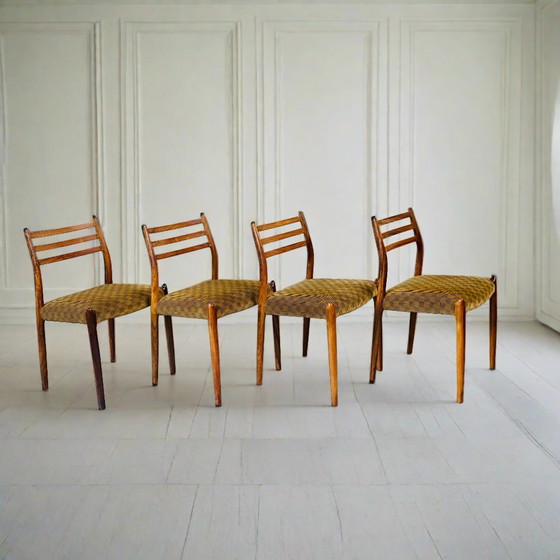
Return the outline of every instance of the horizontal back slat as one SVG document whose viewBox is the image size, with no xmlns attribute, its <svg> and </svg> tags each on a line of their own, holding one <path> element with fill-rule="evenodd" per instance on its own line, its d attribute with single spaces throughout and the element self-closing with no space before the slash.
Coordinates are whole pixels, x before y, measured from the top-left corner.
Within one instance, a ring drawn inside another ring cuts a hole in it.
<svg viewBox="0 0 560 560">
<path fill-rule="evenodd" d="M 294 250 L 306 246 L 308 242 L 304 241 L 299 242 L 282 247 L 269 251 L 264 253 L 265 258 L 268 258 L 274 256 Z"/>
<path fill-rule="evenodd" d="M 410 212 L 407 212 L 399 214 L 382 219 L 378 219 L 377 221 L 380 226 L 384 225 L 409 218 L 411 217 Z"/>
<path fill-rule="evenodd" d="M 202 230 L 192 233 L 178 236 L 174 237 L 168 238 L 152 241 L 152 245 L 155 247 L 160 246 L 186 241 L 192 239 L 201 237 L 206 236 L 206 232 Z"/>
<path fill-rule="evenodd" d="M 38 252 L 57 249 L 59 248 L 88 242 L 98 240 L 98 236 L 95 234 L 91 235 L 69 239 L 57 242 L 39 245 L 35 245 L 35 250 Z"/>
<path fill-rule="evenodd" d="M 167 225 L 153 227 L 151 228 L 147 228 L 148 233 L 152 234 L 157 233 L 190 227 L 196 225 L 202 224 L 202 219 L 199 218 L 191 220 Z"/>
<path fill-rule="evenodd" d="M 53 229 L 41 230 L 33 232 L 28 232 L 31 239 L 41 238 L 46 237 L 63 234 L 95 227 L 93 221 L 88 223 L 80 224 L 76 225 Z"/>
<path fill-rule="evenodd" d="M 206 248 L 210 248 L 210 243 L 207 242 L 202 244 L 167 252 L 154 255 L 157 260 L 159 260 L 188 253 Z"/>
<path fill-rule="evenodd" d="M 299 235 L 303 235 L 305 231 L 301 228 L 293 230 L 272 236 L 265 238 L 261 238 L 261 242 L 263 245 L 278 241 Z"/>
<path fill-rule="evenodd" d="M 90 254 L 103 251 L 102 250 L 101 246 L 98 246 L 82 250 L 66 253 L 59 255 L 45 258 L 38 261 L 39 264 L 42 265 L 66 260 Z"/>
<path fill-rule="evenodd" d="M 260 225 L 257 225 L 257 231 L 263 231 L 280 227 L 287 225 L 294 224 L 292 223 L 302 222 L 299 216 L 290 218 L 278 221 Z"/>
<path fill-rule="evenodd" d="M 388 252 L 394 249 L 407 245 L 407 244 L 416 243 L 417 239 L 415 235 L 414 237 L 412 237 L 397 241 L 393 243 L 386 246 L 385 249 Z"/>
<path fill-rule="evenodd" d="M 409 223 L 409 225 L 401 227 L 386 231 L 387 232 L 382 233 L 382 238 L 385 239 L 389 237 L 397 235 L 409 231 L 413 231 L 414 229 L 413 225 Z"/>
</svg>

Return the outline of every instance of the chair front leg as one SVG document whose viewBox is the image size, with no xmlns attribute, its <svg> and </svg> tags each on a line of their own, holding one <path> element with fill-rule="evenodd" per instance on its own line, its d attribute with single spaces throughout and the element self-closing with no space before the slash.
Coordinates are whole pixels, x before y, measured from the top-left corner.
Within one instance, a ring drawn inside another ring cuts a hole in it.
<svg viewBox="0 0 560 560">
<path fill-rule="evenodd" d="M 108 319 L 109 348 L 110 346 L 110 360 L 112 363 L 116 362 L 116 356 L 115 333 L 115 322 L 114 318 Z"/>
<path fill-rule="evenodd" d="M 490 370 L 494 370 L 496 366 L 496 357 L 497 335 L 497 278 L 494 274 L 491 279 L 495 286 L 494 292 L 490 299 L 490 312 L 489 310 L 490 318 L 489 322 L 490 340 Z"/>
<path fill-rule="evenodd" d="M 41 319 L 37 319 L 38 350 L 39 356 L 40 370 L 42 385 L 42 390 L 47 391 L 49 387 L 48 382 L 47 352 L 46 345 L 45 326 L 45 322 Z"/>
<path fill-rule="evenodd" d="M 411 311 L 409 321 L 409 328 L 407 348 L 407 354 L 412 354 L 416 327 L 417 319 L 417 313 Z"/>
<path fill-rule="evenodd" d="M 222 403 L 221 398 L 221 378 L 220 367 L 219 344 L 217 321 L 217 311 L 215 306 L 209 303 L 207 308 L 208 314 L 208 321 L 210 344 L 211 358 L 212 362 L 215 405 L 216 407 L 220 407 Z"/>
<path fill-rule="evenodd" d="M 257 385 L 262 385 L 263 379 L 263 370 L 264 350 L 265 328 L 265 318 L 266 318 L 263 305 L 259 304 L 257 322 L 257 344 L 256 359 L 257 363 L 256 382 Z"/>
<path fill-rule="evenodd" d="M 310 331 L 310 318 L 304 318 L 303 321 L 303 335 L 302 352 L 302 356 L 305 357 L 308 355 L 309 333 Z"/>
<path fill-rule="evenodd" d="M 167 316 L 167 314 L 164 318 L 164 322 L 168 354 L 170 373 L 173 376 L 176 372 L 175 354 L 174 345 L 174 341 L 172 321 L 172 316 Z M 164 295 L 168 295 L 168 289 L 166 284 L 162 284 L 161 288 Z"/>
<path fill-rule="evenodd" d="M 326 307 L 326 314 L 329 361 L 330 378 L 331 394 L 331 405 L 335 408 L 338 404 L 338 382 L 337 359 L 337 344 L 336 321 L 336 307 L 330 302 Z"/>
<path fill-rule="evenodd" d="M 88 330 L 93 364 L 96 388 L 98 404 L 99 410 L 105 410 L 105 404 L 104 388 L 103 381 L 102 370 L 98 339 L 96 314 L 94 310 L 88 307 L 85 314 L 86 316 L 86 322 Z"/>
<path fill-rule="evenodd" d="M 465 301 L 461 299 L 456 302 L 455 307 L 456 329 L 456 361 L 457 383 L 457 403 L 463 403 L 464 387 L 465 365 L 466 328 L 466 314 Z"/>
</svg>

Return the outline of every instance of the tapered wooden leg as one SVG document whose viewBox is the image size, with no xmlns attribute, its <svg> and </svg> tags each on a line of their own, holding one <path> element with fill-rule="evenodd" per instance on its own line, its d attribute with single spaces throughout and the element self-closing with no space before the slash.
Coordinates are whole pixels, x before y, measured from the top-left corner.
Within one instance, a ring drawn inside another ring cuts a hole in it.
<svg viewBox="0 0 560 560">
<path fill-rule="evenodd" d="M 338 404 L 338 381 L 337 358 L 337 344 L 336 321 L 336 309 L 333 303 L 329 303 L 326 307 L 326 314 L 329 361 L 330 378 L 331 392 L 331 405 L 335 408 Z"/>
<path fill-rule="evenodd" d="M 116 362 L 116 355 L 115 332 L 115 321 L 113 318 L 108 320 L 109 347 L 110 349 L 110 360 L 112 363 Z"/>
<path fill-rule="evenodd" d="M 152 385 L 157 387 L 158 383 L 158 377 L 159 355 L 159 316 L 152 308 L 151 313 L 151 342 L 152 364 Z"/>
<path fill-rule="evenodd" d="M 491 278 L 495 286 L 494 294 L 490 297 L 490 318 L 489 322 L 490 340 L 490 370 L 494 370 L 496 366 L 496 356 L 497 334 L 497 278 L 494 274 Z"/>
<path fill-rule="evenodd" d="M 310 329 L 310 318 L 304 318 L 303 321 L 303 334 L 302 351 L 302 355 L 303 357 L 307 357 L 308 353 L 309 333 Z"/>
<path fill-rule="evenodd" d="M 376 369 L 382 369 L 378 366 L 382 365 L 382 317 L 383 311 L 382 304 L 376 304 L 376 307 L 374 315 L 374 324 L 372 340 L 372 350 L 370 364 L 370 374 L 369 383 L 371 384 L 375 383 L 376 373 Z"/>
<path fill-rule="evenodd" d="M 175 354 L 174 347 L 174 338 L 173 334 L 172 317 L 170 316 L 164 316 L 164 323 L 166 336 L 170 373 L 173 376 L 176 372 Z M 164 295 L 168 295 L 168 289 L 166 284 L 162 284 L 161 288 Z"/>
<path fill-rule="evenodd" d="M 273 314 L 272 318 L 273 332 L 274 347 L 275 361 L 275 367 L 276 371 L 281 371 L 281 355 L 280 332 L 280 327 L 279 316 Z"/>
<path fill-rule="evenodd" d="M 256 358 L 257 362 L 256 383 L 258 385 L 262 385 L 263 379 L 263 371 L 264 349 L 265 327 L 265 315 L 263 306 L 259 305 L 258 311 L 257 324 L 257 349 Z"/>
<path fill-rule="evenodd" d="M 457 382 L 457 403 L 463 403 L 464 386 L 465 364 L 466 325 L 466 313 L 465 302 L 461 299 L 456 302 L 455 307 L 456 329 L 456 360 Z"/>
<path fill-rule="evenodd" d="M 417 319 L 417 313 L 411 311 L 409 321 L 409 330 L 407 348 L 407 354 L 412 354 L 416 327 Z"/>
<path fill-rule="evenodd" d="M 211 358 L 212 362 L 215 404 L 216 407 L 220 407 L 222 403 L 221 398 L 221 381 L 220 366 L 219 345 L 217 319 L 217 311 L 215 306 L 211 304 L 208 304 L 208 321 L 210 344 Z"/>
<path fill-rule="evenodd" d="M 93 365 L 99 411 L 105 409 L 105 401 L 103 381 L 102 370 L 98 339 L 96 314 L 93 309 L 86 309 L 86 320 L 89 336 Z"/>
<path fill-rule="evenodd" d="M 39 356 L 40 370 L 42 386 L 42 391 L 47 391 L 49 387 L 48 382 L 47 352 L 46 347 L 45 322 L 41 319 L 37 319 L 38 348 Z"/>
<path fill-rule="evenodd" d="M 377 371 L 382 371 L 383 369 L 383 327 L 382 320 L 379 324 L 379 346 L 377 352 Z"/>
<path fill-rule="evenodd" d="M 275 367 L 276 371 L 281 371 L 281 352 L 280 333 L 280 329 L 279 316 L 275 315 L 272 315 L 273 335 L 274 345 L 275 363 Z M 276 286 L 274 281 L 270 281 L 270 285 L 272 292 L 276 292 Z"/>
</svg>

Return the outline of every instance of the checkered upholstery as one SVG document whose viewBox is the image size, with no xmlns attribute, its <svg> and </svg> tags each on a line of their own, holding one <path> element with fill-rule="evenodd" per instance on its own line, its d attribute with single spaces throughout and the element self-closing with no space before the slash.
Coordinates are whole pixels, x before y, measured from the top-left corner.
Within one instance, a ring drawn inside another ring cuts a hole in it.
<svg viewBox="0 0 560 560">
<path fill-rule="evenodd" d="M 326 305 L 330 303 L 335 305 L 337 316 L 348 313 L 364 305 L 376 295 L 376 285 L 373 281 L 349 279 L 307 279 L 274 293 L 267 299 L 265 309 L 266 314 L 277 315 L 326 319 Z"/>
<path fill-rule="evenodd" d="M 250 308 L 258 303 L 260 282 L 255 280 L 241 280 L 217 279 L 215 280 L 208 280 L 181 290 L 179 290 L 161 298 L 157 305 L 156 310 L 159 315 L 179 316 L 183 317 L 207 319 L 207 304 L 213 304 L 217 309 L 218 318 Z"/>
<path fill-rule="evenodd" d="M 125 315 L 150 306 L 150 286 L 133 284 L 104 284 L 96 287 L 78 292 L 52 300 L 45 304 L 41 310 L 42 319 L 46 321 L 52 321 L 74 323 L 86 323 L 85 312 L 89 307 L 96 312 L 97 322 Z"/>
<path fill-rule="evenodd" d="M 462 298 L 465 302 L 467 311 L 474 309 L 485 303 L 494 294 L 495 284 L 488 278 L 469 276 L 421 275 L 410 278 L 387 291 L 382 307 L 387 310 L 453 315 L 455 314 L 455 303 Z"/>
</svg>

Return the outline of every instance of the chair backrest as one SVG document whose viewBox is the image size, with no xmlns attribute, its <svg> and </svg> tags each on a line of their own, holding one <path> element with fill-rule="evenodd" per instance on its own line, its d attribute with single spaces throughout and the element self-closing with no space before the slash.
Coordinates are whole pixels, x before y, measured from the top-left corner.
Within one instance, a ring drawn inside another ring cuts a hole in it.
<svg viewBox="0 0 560 560">
<path fill-rule="evenodd" d="M 103 255 L 105 274 L 105 283 L 112 283 L 112 266 L 109 252 L 97 217 L 93 216 L 91 222 L 59 228 L 35 231 L 31 232 L 28 228 L 24 228 L 24 234 L 32 262 L 34 271 L 36 304 L 38 309 L 44 305 L 42 276 L 41 271 L 41 266 L 48 264 L 67 260 L 99 252 Z M 53 236 L 63 236 L 62 240 L 45 243 L 37 242 Z M 48 256 L 42 257 L 42 252 L 48 252 Z"/>
<path fill-rule="evenodd" d="M 377 219 L 376 216 L 372 216 L 371 221 L 378 252 L 379 262 L 379 271 L 378 276 L 379 280 L 378 291 L 378 296 L 383 297 L 386 289 L 388 266 L 388 259 L 387 254 L 391 251 L 412 244 L 416 244 L 416 254 L 414 276 L 422 275 L 423 255 L 423 242 L 417 222 L 412 207 L 406 212 L 381 219 Z M 396 236 L 401 236 L 401 238 L 396 240 L 392 238 Z"/>
<path fill-rule="evenodd" d="M 213 237 L 205 215 L 201 213 L 199 218 L 187 221 L 148 228 L 146 225 L 141 225 L 150 261 L 151 269 L 152 302 L 159 300 L 159 282 L 158 261 L 205 249 L 210 249 L 212 260 L 212 279 L 218 279 L 218 255 Z M 173 232 L 172 236 L 160 236 L 168 232 Z M 161 250 L 162 246 L 166 249 Z"/>
<path fill-rule="evenodd" d="M 304 214 L 300 211 L 297 216 L 273 222 L 258 225 L 254 222 L 251 223 L 252 231 L 259 259 L 261 286 L 261 293 L 266 297 L 267 292 L 268 276 L 267 259 L 279 255 L 305 247 L 307 251 L 306 279 L 313 279 L 314 257 L 314 250 Z M 265 246 L 275 243 L 276 247 L 267 250 Z M 281 243 L 287 240 L 291 242 L 287 244 Z"/>
</svg>

